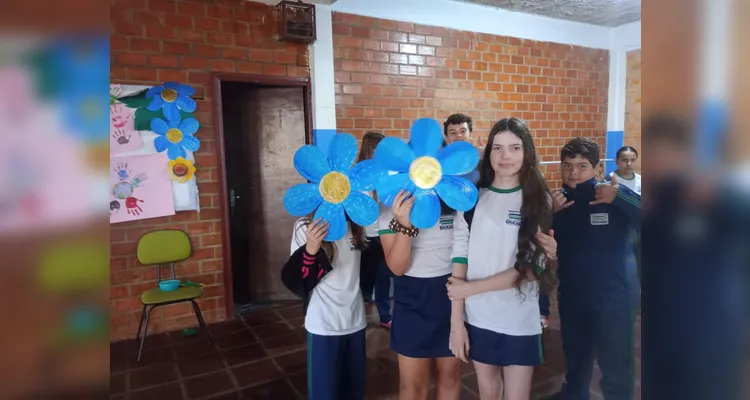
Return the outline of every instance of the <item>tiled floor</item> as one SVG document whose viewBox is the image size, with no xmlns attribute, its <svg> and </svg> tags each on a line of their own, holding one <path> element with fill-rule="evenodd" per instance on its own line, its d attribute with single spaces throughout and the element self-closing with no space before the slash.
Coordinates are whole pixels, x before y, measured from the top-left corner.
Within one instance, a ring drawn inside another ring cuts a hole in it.
<svg viewBox="0 0 750 400">
<path fill-rule="evenodd" d="M 306 354 L 302 311 L 300 303 L 285 303 L 262 308 L 234 319 L 208 326 L 216 342 L 216 348 L 209 346 L 204 336 L 183 337 L 181 332 L 148 336 L 141 361 L 136 363 L 136 344 L 132 341 L 111 344 L 111 370 L 110 393 L 112 399 L 159 399 L 255 399 L 292 400 L 306 398 Z M 371 324 L 367 331 L 368 371 L 368 399 L 398 399 L 398 369 L 395 355 L 389 348 L 388 331 L 375 325 L 376 315 L 370 313 Z M 558 389 L 562 380 L 564 366 L 557 318 L 553 313 L 551 326 L 544 334 L 545 358 L 546 363 L 535 371 L 532 398 L 552 393 Z M 478 399 L 476 379 L 472 366 L 468 363 L 462 371 L 462 399 Z M 640 322 L 636 326 L 637 383 L 640 381 Z M 602 399 L 598 387 L 599 371 L 597 367 L 592 382 L 592 399 Z M 636 393 L 640 393 L 640 385 L 636 383 Z"/>
</svg>

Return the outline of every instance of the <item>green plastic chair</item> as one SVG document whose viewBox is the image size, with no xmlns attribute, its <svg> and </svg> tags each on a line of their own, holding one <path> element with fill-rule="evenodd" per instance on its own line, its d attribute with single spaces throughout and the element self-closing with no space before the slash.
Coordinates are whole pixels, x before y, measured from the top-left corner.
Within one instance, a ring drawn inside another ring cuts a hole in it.
<svg viewBox="0 0 750 400">
<path fill-rule="evenodd" d="M 143 265 L 157 265 L 157 285 L 161 280 L 161 266 L 168 263 L 171 265 L 172 279 L 176 279 L 174 263 L 189 258 L 191 254 L 191 245 L 187 234 L 180 230 L 160 230 L 144 234 L 139 240 L 137 250 L 137 260 Z M 139 344 L 137 361 L 140 361 L 141 355 L 147 332 L 150 315 L 156 307 L 183 302 L 191 302 L 201 329 L 206 332 L 209 342 L 213 347 L 213 340 L 207 328 L 200 309 L 195 300 L 203 296 L 202 287 L 197 287 L 180 285 L 177 290 L 166 292 L 161 290 L 158 286 L 143 293 L 141 297 L 142 304 L 144 305 L 136 339 Z"/>
</svg>

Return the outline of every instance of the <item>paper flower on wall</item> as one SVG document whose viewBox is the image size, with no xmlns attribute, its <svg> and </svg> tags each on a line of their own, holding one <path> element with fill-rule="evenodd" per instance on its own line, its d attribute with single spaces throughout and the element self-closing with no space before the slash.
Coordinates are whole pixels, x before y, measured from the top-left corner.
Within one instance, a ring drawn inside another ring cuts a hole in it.
<svg viewBox="0 0 750 400">
<path fill-rule="evenodd" d="M 352 167 L 357 156 L 357 140 L 350 134 L 342 133 L 334 136 L 330 144 L 327 158 L 317 146 L 307 145 L 302 147 L 294 154 L 294 165 L 298 172 L 311 183 L 298 184 L 288 189 L 283 198 L 283 203 L 286 209 L 291 215 L 299 217 L 315 212 L 313 220 L 321 218 L 329 223 L 329 231 L 324 241 L 335 241 L 341 239 L 347 232 L 347 215 L 356 225 L 365 226 L 373 224 L 378 219 L 379 208 L 377 202 L 361 191 L 372 191 L 378 182 L 387 175 L 386 171 L 379 169 L 372 160 L 361 161 Z"/>
<path fill-rule="evenodd" d="M 99 143 L 108 140 L 109 133 L 110 111 L 110 106 L 104 94 L 91 91 L 83 91 L 71 90 L 68 95 L 67 99 L 61 102 L 63 123 L 67 132 L 76 138 L 88 144 L 95 143 Z"/>
<path fill-rule="evenodd" d="M 179 157 L 186 157 L 186 150 L 194 152 L 200 148 L 200 141 L 194 135 L 200 126 L 197 120 L 193 118 L 189 118 L 181 121 L 180 119 L 165 121 L 160 118 L 153 118 L 150 124 L 151 130 L 158 135 L 154 142 L 154 146 L 157 152 L 167 151 L 168 159 L 175 160 Z"/>
<path fill-rule="evenodd" d="M 175 82 L 166 82 L 162 85 L 153 87 L 146 92 L 146 97 L 152 99 L 150 104 L 146 107 L 150 111 L 157 111 L 161 108 L 166 119 L 171 121 L 180 119 L 180 111 L 191 112 L 195 111 L 196 107 L 196 103 L 190 96 L 195 95 L 195 89 L 188 85 Z"/>
<path fill-rule="evenodd" d="M 193 179 L 196 169 L 192 161 L 186 159 L 182 157 L 178 157 L 174 160 L 168 160 L 168 167 L 171 181 L 177 182 L 183 184 L 192 179 Z"/>
<path fill-rule="evenodd" d="M 416 196 L 410 215 L 410 221 L 416 228 L 425 229 L 434 226 L 439 219 L 441 210 L 440 199 L 453 209 L 460 211 L 468 211 L 477 203 L 478 191 L 470 181 L 459 176 L 471 172 L 479 162 L 478 150 L 468 142 L 456 142 L 441 149 L 443 141 L 442 129 L 438 123 L 431 119 L 419 119 L 411 126 L 411 138 L 408 145 L 398 138 L 387 137 L 378 144 L 373 158 L 379 168 L 397 172 L 381 180 L 376 187 L 378 199 L 387 206 L 391 206 L 395 197 L 402 189 Z"/>
</svg>

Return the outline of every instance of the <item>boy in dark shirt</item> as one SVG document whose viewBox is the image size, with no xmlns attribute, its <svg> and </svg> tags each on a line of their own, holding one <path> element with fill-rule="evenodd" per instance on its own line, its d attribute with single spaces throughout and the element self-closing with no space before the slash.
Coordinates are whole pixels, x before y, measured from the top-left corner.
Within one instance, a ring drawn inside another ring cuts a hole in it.
<svg viewBox="0 0 750 400">
<path fill-rule="evenodd" d="M 555 194 L 555 211 L 553 227 L 558 245 L 559 275 L 558 304 L 566 366 L 566 376 L 562 391 L 548 399 L 565 399 L 588 400 L 595 355 L 602 371 L 600 386 L 606 400 L 632 400 L 634 388 L 634 322 L 640 289 L 630 232 L 640 226 L 640 196 L 623 185 L 618 185 L 615 178 L 611 183 L 597 183 L 595 168 L 600 162 L 599 146 L 588 138 L 574 138 L 561 149 L 561 168 L 563 184 L 561 191 Z"/>
</svg>

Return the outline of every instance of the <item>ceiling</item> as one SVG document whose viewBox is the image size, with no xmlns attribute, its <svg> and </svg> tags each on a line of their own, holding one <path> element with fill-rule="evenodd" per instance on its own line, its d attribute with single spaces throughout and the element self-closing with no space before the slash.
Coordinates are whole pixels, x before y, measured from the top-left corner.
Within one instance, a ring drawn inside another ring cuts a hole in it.
<svg viewBox="0 0 750 400">
<path fill-rule="evenodd" d="M 463 2 L 478 4 L 507 10 L 539 15 L 553 18 L 580 22 L 603 26 L 612 27 L 639 20 L 641 15 L 641 0 L 455 0 Z"/>
</svg>

